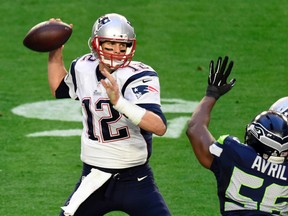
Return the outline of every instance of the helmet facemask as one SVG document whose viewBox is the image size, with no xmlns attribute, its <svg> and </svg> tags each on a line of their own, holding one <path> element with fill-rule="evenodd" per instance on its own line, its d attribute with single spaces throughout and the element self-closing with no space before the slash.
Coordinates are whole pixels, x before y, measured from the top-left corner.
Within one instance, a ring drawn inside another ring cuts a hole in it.
<svg viewBox="0 0 288 216">
<path fill-rule="evenodd" d="M 109 68 L 114 69 L 125 67 L 127 67 L 130 63 L 131 62 L 135 52 L 136 44 L 136 40 L 129 41 L 124 41 L 121 39 L 113 39 L 97 37 L 97 35 L 91 42 L 91 47 L 93 54 L 97 56 L 101 62 L 109 67 Z M 105 52 L 102 48 L 102 43 L 107 41 L 125 43 L 127 44 L 126 53 L 124 54 L 118 54 Z"/>
</svg>

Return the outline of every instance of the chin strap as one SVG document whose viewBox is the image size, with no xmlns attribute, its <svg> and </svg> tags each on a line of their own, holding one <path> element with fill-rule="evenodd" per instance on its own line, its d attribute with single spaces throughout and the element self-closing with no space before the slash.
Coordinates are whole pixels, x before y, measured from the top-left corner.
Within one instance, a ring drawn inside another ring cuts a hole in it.
<svg viewBox="0 0 288 216">
<path fill-rule="evenodd" d="M 268 159 L 268 162 L 279 164 L 281 164 L 285 161 L 285 157 L 270 156 Z"/>
<path fill-rule="evenodd" d="M 106 59 L 102 56 L 100 57 L 102 62 L 110 68 L 113 69 L 117 68 L 116 69 L 122 66 L 123 64 L 124 66 L 125 61 L 123 60 L 110 60 Z"/>
</svg>

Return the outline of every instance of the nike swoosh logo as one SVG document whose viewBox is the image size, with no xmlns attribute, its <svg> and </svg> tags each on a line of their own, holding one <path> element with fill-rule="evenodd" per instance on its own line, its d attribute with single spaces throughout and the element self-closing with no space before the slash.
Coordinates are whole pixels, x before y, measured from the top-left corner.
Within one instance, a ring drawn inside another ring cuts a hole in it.
<svg viewBox="0 0 288 216">
<path fill-rule="evenodd" d="M 140 177 L 137 178 L 138 181 L 141 181 L 145 179 L 146 177 L 147 179 L 147 175 L 143 177 L 138 178 Z"/>
<path fill-rule="evenodd" d="M 151 81 L 153 79 L 146 79 L 142 80 L 143 84 L 144 83 Z"/>
</svg>

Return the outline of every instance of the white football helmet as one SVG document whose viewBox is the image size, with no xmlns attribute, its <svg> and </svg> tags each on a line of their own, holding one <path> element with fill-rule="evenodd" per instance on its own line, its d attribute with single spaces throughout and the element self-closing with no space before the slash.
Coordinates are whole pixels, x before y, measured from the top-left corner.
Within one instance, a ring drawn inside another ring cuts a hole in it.
<svg viewBox="0 0 288 216">
<path fill-rule="evenodd" d="M 278 100 L 273 104 L 272 105 L 269 109 L 283 114 L 287 117 L 288 117 L 288 97 L 285 97 L 281 98 Z"/>
<path fill-rule="evenodd" d="M 92 35 L 90 39 L 89 37 L 88 44 L 92 53 L 97 57 L 98 57 L 100 61 L 112 69 L 116 69 L 120 67 L 125 67 L 129 65 L 134 55 L 136 46 L 136 36 L 134 32 L 134 29 L 128 20 L 123 16 L 115 13 L 111 13 L 102 16 L 96 20 L 93 26 L 92 31 Z M 101 43 L 106 41 L 122 42 L 127 44 L 127 49 L 125 54 L 108 54 L 101 48 Z"/>
</svg>

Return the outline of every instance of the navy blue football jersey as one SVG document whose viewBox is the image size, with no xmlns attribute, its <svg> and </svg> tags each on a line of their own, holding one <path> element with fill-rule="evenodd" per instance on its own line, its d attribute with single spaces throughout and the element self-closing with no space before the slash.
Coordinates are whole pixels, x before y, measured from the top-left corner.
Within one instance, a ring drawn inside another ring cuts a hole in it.
<svg viewBox="0 0 288 216">
<path fill-rule="evenodd" d="M 217 180 L 218 196 L 220 203 L 220 210 L 222 215 L 288 215 L 288 207 L 287 203 L 288 199 L 288 180 L 287 162 L 280 164 L 272 163 L 264 159 L 251 147 L 245 144 L 240 143 L 236 137 L 225 135 L 227 136 L 222 136 L 214 143 L 210 147 L 210 152 L 214 155 L 214 159 L 210 169 L 213 171 Z"/>
</svg>

